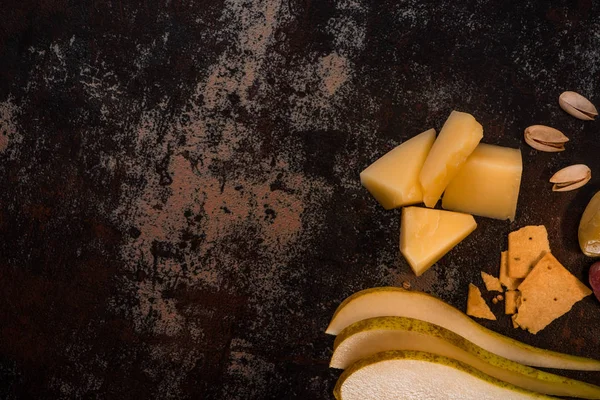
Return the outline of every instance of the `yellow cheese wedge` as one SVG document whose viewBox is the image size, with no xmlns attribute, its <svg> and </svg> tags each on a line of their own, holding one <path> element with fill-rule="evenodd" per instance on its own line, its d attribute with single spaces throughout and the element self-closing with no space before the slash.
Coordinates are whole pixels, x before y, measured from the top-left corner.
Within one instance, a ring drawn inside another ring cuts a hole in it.
<svg viewBox="0 0 600 400">
<path fill-rule="evenodd" d="M 377 200 L 385 209 L 389 209 L 422 202 L 423 195 L 419 178 L 419 174 L 427 156 L 435 140 L 435 129 L 430 129 L 416 136 L 396 147 L 369 166 L 360 175 L 361 183 Z"/>
<path fill-rule="evenodd" d="M 442 202 L 442 207 L 449 210 L 464 212 L 476 215 L 504 220 L 508 219 L 513 221 L 515 217 L 522 173 L 522 160 L 520 150 L 487 144 L 480 143 L 454 178 L 447 187 Z"/>
<path fill-rule="evenodd" d="M 419 276 L 441 258 L 475 229 L 477 225 L 474 219 L 471 215 L 441 210 L 416 207 L 406 207 L 402 209 L 400 240 L 400 250 L 417 276 Z"/>
<path fill-rule="evenodd" d="M 432 147 L 420 173 L 419 177 L 423 190 L 423 201 L 427 207 L 434 207 L 449 183 L 456 175 L 483 137 L 483 128 L 471 114 L 456 111 L 452 111 Z"/>
</svg>

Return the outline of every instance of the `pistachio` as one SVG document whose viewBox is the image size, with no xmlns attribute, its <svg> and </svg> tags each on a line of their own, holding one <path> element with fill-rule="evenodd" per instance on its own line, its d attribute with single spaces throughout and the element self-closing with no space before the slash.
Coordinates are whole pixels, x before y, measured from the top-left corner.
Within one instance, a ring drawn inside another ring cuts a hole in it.
<svg viewBox="0 0 600 400">
<path fill-rule="evenodd" d="M 547 152 L 559 152 L 565 150 L 564 145 L 569 140 L 563 133 L 556 129 L 543 125 L 534 125 L 525 129 L 524 134 L 526 143 L 537 150 Z"/>
<path fill-rule="evenodd" d="M 554 183 L 552 191 L 568 191 L 580 188 L 586 184 L 591 178 L 591 171 L 589 167 L 583 164 L 576 164 L 562 169 L 557 172 L 550 178 L 550 182 Z"/>
<path fill-rule="evenodd" d="M 594 120 L 598 113 L 595 107 L 588 99 L 577 93 L 572 91 L 564 91 L 559 97 L 559 104 L 562 109 L 571 115 L 582 120 Z"/>
</svg>

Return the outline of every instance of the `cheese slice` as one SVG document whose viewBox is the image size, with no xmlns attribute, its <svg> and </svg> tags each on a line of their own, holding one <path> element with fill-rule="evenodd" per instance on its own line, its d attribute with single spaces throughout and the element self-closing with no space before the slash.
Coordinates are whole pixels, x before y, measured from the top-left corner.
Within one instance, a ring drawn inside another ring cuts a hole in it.
<svg viewBox="0 0 600 400">
<path fill-rule="evenodd" d="M 475 229 L 477 225 L 474 219 L 471 215 L 435 209 L 430 209 L 418 207 L 406 207 L 402 209 L 400 240 L 400 250 L 417 276 L 419 276 L 441 258 Z"/>
<path fill-rule="evenodd" d="M 360 179 L 362 184 L 385 209 L 389 209 L 422 202 L 423 195 L 419 178 L 419 174 L 427 156 L 435 140 L 435 129 L 430 129 L 408 140 L 387 153 L 361 172 Z"/>
<path fill-rule="evenodd" d="M 456 211 L 503 220 L 514 220 L 516 212 L 522 172 L 522 159 L 520 150 L 487 144 L 480 143 L 448 186 L 445 191 L 442 202 L 442 207 L 446 209 Z"/>
<path fill-rule="evenodd" d="M 449 183 L 454 178 L 483 137 L 483 128 L 471 114 L 456 111 L 452 111 L 430 151 L 420 173 L 419 177 L 423 190 L 423 201 L 427 207 L 434 207 Z"/>
<path fill-rule="evenodd" d="M 474 285 L 470 282 L 469 287 L 467 303 L 467 315 L 473 316 L 478 318 L 482 318 L 492 320 L 496 320 L 496 318 L 483 298 L 479 289 Z"/>
</svg>

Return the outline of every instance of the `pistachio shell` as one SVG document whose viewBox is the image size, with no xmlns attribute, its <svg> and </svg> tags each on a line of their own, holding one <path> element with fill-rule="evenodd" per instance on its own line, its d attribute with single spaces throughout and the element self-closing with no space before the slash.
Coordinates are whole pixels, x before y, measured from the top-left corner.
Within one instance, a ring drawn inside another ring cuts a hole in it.
<svg viewBox="0 0 600 400">
<path fill-rule="evenodd" d="M 550 178 L 550 182 L 554 184 L 553 191 L 570 191 L 584 186 L 591 178 L 591 171 L 589 167 L 583 164 L 576 164 L 562 169 L 557 172 Z"/>
<path fill-rule="evenodd" d="M 572 91 L 564 91 L 559 97 L 559 104 L 562 109 L 571 115 L 582 120 L 594 120 L 598 113 L 595 107 L 588 99 L 577 93 Z"/>
<path fill-rule="evenodd" d="M 525 129 L 524 136 L 526 143 L 537 150 L 548 152 L 558 152 L 565 151 L 564 144 L 570 140 L 560 131 L 554 128 L 543 125 L 534 125 Z"/>
</svg>

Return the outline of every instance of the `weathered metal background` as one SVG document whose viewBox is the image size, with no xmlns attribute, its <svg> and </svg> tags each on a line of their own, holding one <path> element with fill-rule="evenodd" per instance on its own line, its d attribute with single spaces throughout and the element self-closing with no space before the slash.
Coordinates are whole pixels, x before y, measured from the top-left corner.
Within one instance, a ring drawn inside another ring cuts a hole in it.
<svg viewBox="0 0 600 400">
<path fill-rule="evenodd" d="M 574 89 L 600 105 L 600 6 L 589 1 L 567 2 L 296 0 L 160 1 L 71 2 L 60 0 L 3 1 L 0 25 L 0 398 L 329 399 L 338 373 L 327 368 L 333 340 L 323 332 L 334 310 L 345 297 L 363 288 L 407 282 L 464 310 L 469 281 L 481 285 L 479 270 L 496 274 L 509 231 L 531 223 L 547 226 L 554 255 L 584 281 L 591 261 L 578 252 L 576 232 L 579 218 L 588 200 L 600 188 L 599 123 L 574 120 L 557 106 L 559 93 Z M 513 223 L 477 218 L 478 229 L 423 276 L 416 279 L 398 253 L 399 210 L 385 212 L 359 184 L 358 172 L 401 141 L 433 126 L 439 130 L 452 108 L 470 112 L 484 125 L 484 142 L 522 148 L 524 171 L 517 220 Z M 591 296 L 536 336 L 512 328 L 508 317 L 484 326 L 539 347 L 600 358 L 600 303 Z M 571 140 L 562 154 L 544 154 L 533 151 L 521 140 L 525 126 L 546 123 L 564 131 Z M 547 179 L 559 168 L 583 161 L 594 171 L 591 183 L 574 193 L 553 193 Z M 567 373 L 589 382 L 600 383 L 599 373 Z M 492 307 L 499 316 L 502 305 Z"/>
</svg>

